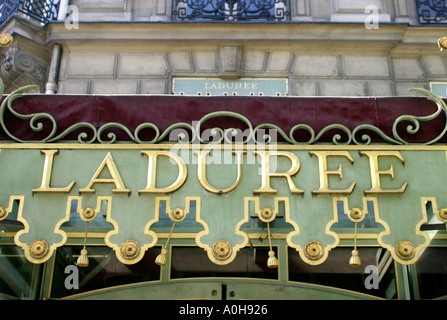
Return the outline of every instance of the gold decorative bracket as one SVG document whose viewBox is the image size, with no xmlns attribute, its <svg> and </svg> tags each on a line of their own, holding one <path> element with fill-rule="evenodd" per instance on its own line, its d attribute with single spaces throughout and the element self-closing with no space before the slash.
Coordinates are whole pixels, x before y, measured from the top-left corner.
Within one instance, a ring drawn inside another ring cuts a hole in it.
<svg viewBox="0 0 447 320">
<path fill-rule="evenodd" d="M 158 239 L 156 233 L 150 230 L 150 226 L 154 223 L 158 221 L 158 214 L 159 213 L 155 212 L 155 217 L 148 222 L 147 223 L 144 228 L 144 235 L 148 235 L 151 237 L 151 241 L 142 245 L 139 243 L 138 239 L 128 239 L 124 241 L 119 245 L 111 241 L 112 237 L 119 234 L 119 227 L 117 221 L 112 218 L 112 199 L 111 195 L 106 197 L 98 197 L 98 206 L 102 200 L 106 200 L 108 202 L 106 216 L 106 221 L 111 223 L 113 225 L 114 229 L 106 234 L 105 239 L 105 243 L 115 251 L 116 256 L 118 260 L 124 264 L 129 265 L 135 264 L 140 261 L 143 257 L 147 249 L 153 247 L 156 243 Z"/>
<path fill-rule="evenodd" d="M 228 241 L 221 239 L 217 240 L 212 244 L 203 242 L 202 237 L 205 237 L 210 234 L 210 228 L 207 222 L 201 216 L 202 211 L 199 205 L 197 204 L 196 221 L 204 226 L 204 230 L 196 234 L 195 240 L 197 245 L 206 251 L 209 259 L 214 263 L 218 265 L 226 265 L 232 262 L 235 258 L 239 250 L 247 245 L 249 241 L 248 235 L 244 232 L 240 230 L 241 226 L 249 221 L 249 210 L 248 201 L 244 200 L 244 217 L 238 221 L 234 229 L 234 235 L 242 237 L 242 241 L 232 246 Z"/>
<path fill-rule="evenodd" d="M 54 228 L 54 234 L 58 234 L 62 237 L 61 241 L 49 244 L 45 239 L 36 239 L 30 245 L 20 240 L 21 236 L 28 234 L 30 230 L 29 223 L 23 216 L 23 205 L 25 198 L 24 196 L 11 196 L 15 199 L 20 200 L 20 203 L 17 217 L 17 221 L 21 222 L 25 228 L 17 232 L 14 238 L 15 244 L 23 249 L 27 260 L 33 263 L 38 264 L 48 261 L 52 255 L 55 249 L 65 244 L 67 240 L 67 236 L 66 232 L 60 229 L 64 222 L 69 221 L 71 208 L 71 203 L 72 197 L 68 197 L 65 215 L 62 219 L 58 221 Z M 12 198 L 8 209 L 8 211 L 12 210 Z"/>
<path fill-rule="evenodd" d="M 301 226 L 305 232 L 301 232 L 299 223 L 291 218 L 291 210 L 288 203 L 286 204 L 285 217 L 285 221 L 293 226 L 295 230 L 289 233 L 286 238 L 287 243 L 289 246 L 294 248 L 299 252 L 300 256 L 304 262 L 310 265 L 319 265 L 326 261 L 330 251 L 334 248 L 337 247 L 340 241 L 338 234 L 331 230 L 331 226 L 338 221 L 337 205 L 335 200 L 333 202 L 333 218 L 327 222 L 324 232 L 314 233 L 308 231 L 307 229 L 313 229 L 314 225 Z M 334 240 L 332 243 L 328 243 L 327 236 L 331 236 Z M 297 242 L 293 241 L 296 236 Z M 298 219 L 296 215 L 294 219 Z M 303 238 L 299 240 L 298 238 Z"/>
<path fill-rule="evenodd" d="M 394 260 L 403 265 L 410 265 L 415 263 L 419 259 L 421 252 L 430 244 L 430 239 L 427 233 L 420 230 L 421 226 L 428 221 L 427 216 L 427 210 L 426 205 L 427 201 L 432 201 L 434 212 L 436 209 L 436 202 L 435 198 L 429 197 L 420 197 L 421 207 L 421 218 L 414 227 L 413 232 L 407 234 L 398 239 L 393 239 L 390 227 L 388 223 L 381 219 L 377 203 L 375 201 L 375 221 L 385 226 L 385 231 L 380 232 L 377 239 L 379 244 L 384 248 L 389 250 Z M 422 237 L 424 240 L 415 245 L 414 239 L 418 238 Z"/>
</svg>

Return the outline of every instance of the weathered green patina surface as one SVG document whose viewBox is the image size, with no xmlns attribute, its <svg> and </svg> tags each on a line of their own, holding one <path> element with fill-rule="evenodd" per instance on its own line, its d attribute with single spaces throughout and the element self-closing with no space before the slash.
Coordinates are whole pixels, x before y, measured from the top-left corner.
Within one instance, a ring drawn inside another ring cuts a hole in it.
<svg viewBox="0 0 447 320">
<path fill-rule="evenodd" d="M 398 125 L 408 121 L 407 134 L 417 134 L 420 124 L 446 114 L 446 104 L 439 97 L 425 90 L 415 89 L 427 95 L 438 107 L 436 112 L 428 116 L 403 115 L 395 120 L 390 135 L 373 125 L 365 124 L 351 129 L 336 123 L 324 127 L 317 132 L 307 124 L 296 124 L 288 132 L 270 123 L 253 126 L 247 117 L 237 113 L 226 111 L 212 112 L 193 124 L 175 123 L 162 131 L 154 123 L 142 123 L 133 131 L 118 122 L 105 123 L 99 127 L 87 122 L 75 123 L 59 133 L 56 119 L 48 113 L 21 114 L 14 110 L 13 103 L 28 87 L 23 87 L 5 98 L 0 109 L 0 125 L 9 139 L 0 143 L 0 194 L 1 218 L 19 222 L 11 233 L 15 244 L 23 249 L 26 259 L 36 264 L 47 262 L 68 239 L 83 239 L 89 229 L 109 247 L 113 249 L 117 259 L 124 264 L 131 265 L 140 262 L 148 249 L 167 241 L 161 252 L 170 248 L 167 244 L 172 237 L 200 247 L 214 264 L 227 265 L 234 261 L 240 251 L 266 230 L 270 248 L 269 257 L 274 258 L 272 241 L 280 240 L 281 245 L 295 249 L 303 261 L 310 265 L 319 265 L 326 261 L 334 247 L 356 245 L 358 239 L 365 245 L 380 246 L 388 250 L 395 261 L 403 265 L 414 264 L 431 241 L 431 235 L 420 227 L 433 219 L 443 222 L 447 220 L 443 183 L 447 177 L 447 146 L 437 143 L 446 133 L 447 125 L 432 140 L 414 144 L 400 137 Z M 5 116 L 6 111 L 18 118 L 28 120 L 33 131 L 40 131 L 46 122 L 53 126 L 48 135 L 40 140 L 22 140 L 9 129 Z M 202 128 L 205 121 L 227 116 L 242 121 L 246 129 Z M 110 128 L 124 131 L 130 141 L 118 141 L 113 131 L 103 138 Z M 149 141 L 141 139 L 140 134 L 144 129 L 152 129 L 156 135 Z M 305 141 L 297 141 L 294 134 L 305 130 L 309 138 Z M 320 139 L 335 130 L 331 143 L 322 143 Z M 368 132 L 380 137 L 384 143 L 372 143 Z M 65 137 L 79 131 L 78 141 L 66 141 Z M 278 263 L 269 259 L 268 266 L 275 267 Z M 163 258 L 156 263 L 163 265 Z"/>
<path fill-rule="evenodd" d="M 431 204 L 435 214 L 444 220 L 441 208 L 446 207 L 442 183 L 447 177 L 446 147 L 407 146 L 388 148 L 377 146 L 338 147 L 334 146 L 233 146 L 226 150 L 222 146 L 124 145 L 102 146 L 59 144 L 50 146 L 25 144 L 2 144 L 0 148 L 0 174 L 3 182 L 0 188 L 0 203 L 11 211 L 15 199 L 18 204 L 18 220 L 26 226 L 15 237 L 15 242 L 24 249 L 26 257 L 35 263 L 47 261 L 55 248 L 63 245 L 67 239 L 63 223 L 69 223 L 72 207 L 80 214 L 87 206 L 102 212 L 109 227 L 113 227 L 105 236 L 106 243 L 115 250 L 119 260 L 127 264 L 137 263 L 143 256 L 145 250 L 157 244 L 157 234 L 153 229 L 176 208 L 180 208 L 188 218 L 170 219 L 177 224 L 173 232 L 193 235 L 198 246 L 206 250 L 210 259 L 217 264 L 227 264 L 233 260 L 238 250 L 248 244 L 249 234 L 243 229 L 254 217 L 275 225 L 275 233 L 286 237 L 288 245 L 299 251 L 302 258 L 309 264 L 320 264 L 340 242 L 337 230 L 354 227 L 354 222 L 349 220 L 349 212 L 354 208 L 361 208 L 372 227 L 381 230 L 377 235 L 378 244 L 390 250 L 396 260 L 404 264 L 413 264 L 430 241 L 428 235 L 419 228 L 427 219 L 427 203 Z M 126 241 L 135 241 L 138 245 L 138 254 L 129 258 L 121 252 Z M 33 242 L 44 239 L 49 249 L 41 256 L 32 253 Z M 221 241 L 225 242 L 229 254 L 221 256 L 212 249 Z M 314 242 L 322 252 L 314 256 L 306 249 Z M 263 218 L 261 211 L 265 208 L 273 210 L 271 217 Z"/>
</svg>

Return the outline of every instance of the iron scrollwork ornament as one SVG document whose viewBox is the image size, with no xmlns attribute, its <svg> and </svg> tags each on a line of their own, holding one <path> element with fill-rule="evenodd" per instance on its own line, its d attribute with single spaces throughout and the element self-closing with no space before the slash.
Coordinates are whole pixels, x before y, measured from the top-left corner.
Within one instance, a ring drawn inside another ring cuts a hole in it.
<svg viewBox="0 0 447 320">
<path fill-rule="evenodd" d="M 45 25 L 52 21 L 56 20 L 58 15 L 60 4 L 60 0 L 48 0 L 44 1 L 24 0 L 10 0 L 6 1 L 1 1 L 2 5 L 0 7 L 0 28 L 14 15 L 19 12 L 24 15 L 29 19 L 32 19 L 37 22 Z"/>
<path fill-rule="evenodd" d="M 272 144 L 276 142 L 278 136 L 291 145 L 310 145 L 321 142 L 323 136 L 329 135 L 335 145 L 368 145 L 373 141 L 368 132 L 373 133 L 385 142 L 394 145 L 408 145 L 413 143 L 402 138 L 397 128 L 402 124 L 409 123 L 406 128 L 406 132 L 413 137 L 419 132 L 421 123 L 431 121 L 443 114 L 447 116 L 447 106 L 441 97 L 428 90 L 420 88 L 414 88 L 409 90 L 427 96 L 428 100 L 433 101 L 437 106 L 436 112 L 427 116 L 401 115 L 393 123 L 391 136 L 386 134 L 379 127 L 369 124 L 360 124 L 352 130 L 341 124 L 329 124 L 317 133 L 307 124 L 296 124 L 287 133 L 277 125 L 270 123 L 264 123 L 254 127 L 248 118 L 238 113 L 227 111 L 220 111 L 209 113 L 193 124 L 182 122 L 174 123 L 163 131 L 155 124 L 147 122 L 139 124 L 133 132 L 124 125 L 117 122 L 109 122 L 98 128 L 87 122 L 79 122 L 71 125 L 62 132 L 58 133 L 56 120 L 52 115 L 42 112 L 30 114 L 22 114 L 14 110 L 12 105 L 15 100 L 21 98 L 24 92 L 37 88 L 33 86 L 25 86 L 14 91 L 3 100 L 0 109 L 0 126 L 9 138 L 20 143 L 49 143 L 61 141 L 69 135 L 76 131 L 81 131 L 78 135 L 78 142 L 84 144 L 96 143 L 105 144 L 113 144 L 119 140 L 114 132 L 107 133 L 107 140 L 101 137 L 110 129 L 117 129 L 123 131 L 131 141 L 137 144 L 157 144 L 172 141 L 183 144 L 197 143 L 202 144 L 216 144 L 237 142 L 243 144 Z M 22 120 L 28 120 L 31 130 L 38 133 L 44 130 L 43 120 L 49 121 L 51 125 L 50 132 L 46 137 L 40 140 L 24 140 L 14 135 L 8 128 L 5 119 L 6 108 L 15 117 Z M 241 129 L 215 127 L 202 132 L 202 128 L 205 122 L 212 119 L 226 117 L 242 121 L 247 127 L 242 133 Z M 445 136 L 447 129 L 447 122 L 438 136 L 429 141 L 416 143 L 418 144 L 429 145 L 436 143 Z M 152 129 L 156 135 L 150 140 L 143 140 L 140 136 L 144 129 Z M 298 131 L 303 131 L 310 137 L 304 141 L 298 140 L 294 137 Z M 3 94 L 4 86 L 0 78 L 0 94 Z"/>
<path fill-rule="evenodd" d="M 430 23 L 434 24 L 443 23 L 447 23 L 447 0 L 416 0 L 416 5 L 420 23 Z"/>
<path fill-rule="evenodd" d="M 173 15 L 178 19 L 183 21 L 200 20 L 233 21 L 266 20 L 264 21 L 281 21 L 286 20 L 290 17 L 287 0 L 211 0 L 176 0 Z"/>
</svg>

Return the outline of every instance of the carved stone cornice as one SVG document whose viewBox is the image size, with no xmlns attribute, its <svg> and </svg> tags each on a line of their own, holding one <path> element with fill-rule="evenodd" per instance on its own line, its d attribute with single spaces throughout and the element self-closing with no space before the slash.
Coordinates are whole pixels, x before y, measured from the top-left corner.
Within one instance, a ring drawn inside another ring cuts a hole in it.
<svg viewBox="0 0 447 320">
<path fill-rule="evenodd" d="M 19 15 L 15 15 L 2 29 L 2 33 L 12 36 L 12 43 L 8 43 L 7 47 L 3 44 L 0 52 L 1 70 L 1 76 L 4 82 L 5 88 L 5 92 L 11 92 L 26 85 L 36 85 L 40 87 L 33 92 L 44 92 L 51 58 L 51 49 L 47 47 L 45 42 L 47 31 L 39 24 Z"/>
<path fill-rule="evenodd" d="M 8 49 L 5 57 L 2 63 L 1 70 L 7 90 L 8 92 L 25 85 L 36 85 L 40 87 L 42 92 L 44 89 L 48 71 L 48 66 L 35 58 L 33 53 L 21 47 L 19 44 L 16 43 Z"/>
</svg>

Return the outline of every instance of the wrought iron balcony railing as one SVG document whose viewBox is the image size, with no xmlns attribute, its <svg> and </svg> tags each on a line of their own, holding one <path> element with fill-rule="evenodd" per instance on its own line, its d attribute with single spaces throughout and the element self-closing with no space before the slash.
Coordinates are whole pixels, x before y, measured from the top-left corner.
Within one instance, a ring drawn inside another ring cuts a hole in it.
<svg viewBox="0 0 447 320">
<path fill-rule="evenodd" d="M 58 15 L 59 5 L 60 0 L 0 0 L 0 28 L 14 15 L 17 13 L 20 13 L 27 17 L 39 22 L 44 25 L 53 20 L 56 20 Z"/>
<path fill-rule="evenodd" d="M 190 21 L 277 21 L 284 21 L 290 19 L 289 0 L 174 0 L 173 15 L 173 20 Z"/>
<path fill-rule="evenodd" d="M 424 24 L 447 24 L 447 0 L 416 0 L 416 5 L 419 19 L 419 23 Z"/>
</svg>

